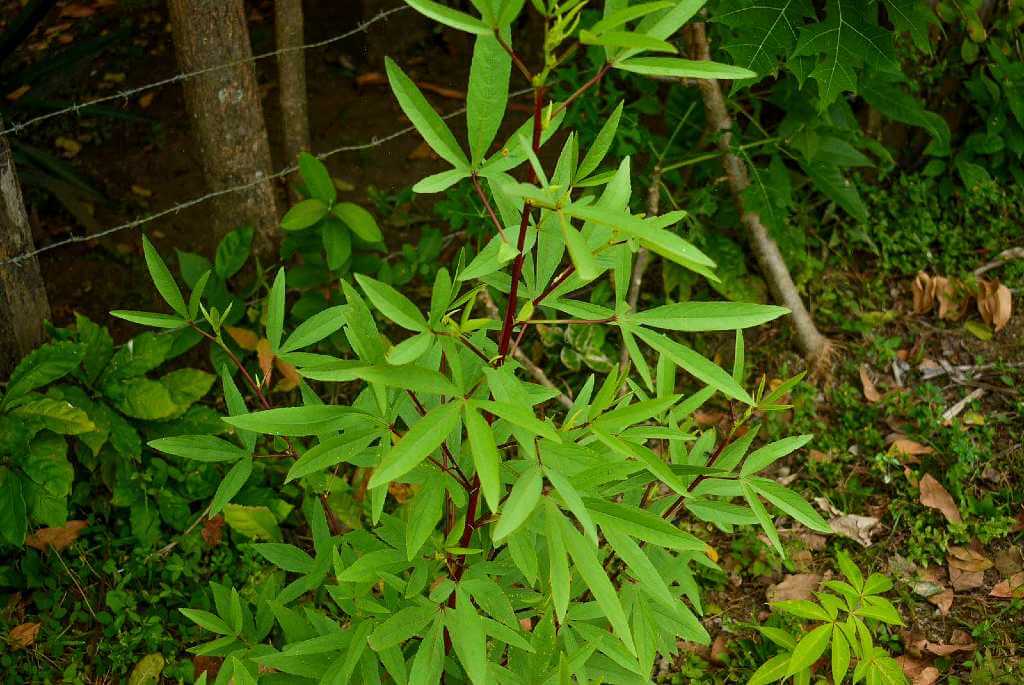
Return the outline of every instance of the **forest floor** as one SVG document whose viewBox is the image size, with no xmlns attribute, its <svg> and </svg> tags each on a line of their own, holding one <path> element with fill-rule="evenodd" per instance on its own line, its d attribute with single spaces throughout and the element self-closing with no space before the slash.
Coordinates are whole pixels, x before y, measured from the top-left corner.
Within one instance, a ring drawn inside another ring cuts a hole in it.
<svg viewBox="0 0 1024 685">
<path fill-rule="evenodd" d="M 852 261 L 831 255 L 808 293 L 813 309 L 838 348 L 832 374 L 793 391 L 791 410 L 768 420 L 768 435 L 814 433 L 811 450 L 779 463 L 776 477 L 801 489 L 842 533 L 826 538 L 794 527 L 785 537 L 787 560 L 780 560 L 755 530 L 729 536 L 710 530 L 725 574 L 708 575 L 705 614 L 713 646 L 684 645 L 679 658 L 663 663 L 659 681 L 686 683 L 740 683 L 770 653 L 747 626 L 765 618 L 768 600 L 806 596 L 834 571 L 834 548 L 847 549 L 861 568 L 890 574 L 906 625 L 883 638 L 917 683 L 1024 683 L 1024 601 L 1009 596 L 1024 581 L 1024 317 L 1017 315 L 988 341 L 932 312 L 914 315 L 911 278 L 883 271 L 869 258 Z M 91 528 L 58 562 L 33 553 L 19 563 L 40 578 L 33 587 L 0 600 L 0 628 L 38 621 L 40 635 L 14 655 L 42 682 L 119 683 L 147 654 L 162 653 L 167 662 L 166 682 L 190 681 L 193 661 L 185 650 L 196 634 L 165 606 L 186 606 L 212 578 L 243 578 L 257 563 L 242 545 L 198 529 L 182 546 L 183 554 L 160 562 L 107 531 Z M 58 203 L 51 188 L 26 182 L 26 194 L 37 245 L 99 230 L 176 204 L 205 192 L 190 142 L 181 89 L 175 84 L 117 104 L 113 116 L 61 117 L 18 134 L 18 142 L 46 153 L 43 170 L 68 172 L 96 192 L 62 192 Z M 88 99 L 172 76 L 176 70 L 163 2 L 71 3 L 44 24 L 0 76 L 16 120 L 50 102 Z M 344 42 L 307 52 L 314 152 L 373 141 L 406 126 L 382 79 L 383 55 L 401 56 L 417 82 L 435 85 L 432 103 L 446 113 L 461 108 L 471 43 L 432 30 L 410 12 L 401 12 Z M 40 260 L 56 325 L 68 325 L 77 311 L 110 325 L 117 340 L 136 331 L 107 317 L 110 308 L 148 308 L 156 302 L 143 263 L 136 229 L 43 253 Z M 417 231 L 432 217 L 430 204 L 413 203 L 403 194 L 411 183 L 441 167 L 410 134 L 359 153 L 340 153 L 326 161 L 333 175 L 349 184 L 348 199 L 395 212 L 381 218 L 391 248 L 416 242 Z M 784 322 L 750 334 L 748 363 L 771 382 L 804 369 Z M 165 254 L 178 247 L 209 255 L 215 244 L 201 205 L 156 221 L 146 230 Z M 312 3 L 309 42 L 329 38 L 397 3 L 383 0 L 364 0 L 358 17 L 355 3 Z M 65 42 L 87 44 L 114 35 L 117 43 L 62 65 L 15 99 L 18 75 Z M 282 168 L 275 62 L 270 58 L 257 63 L 276 168 Z M 273 49 L 272 4 L 251 2 L 250 27 L 255 53 Z M 705 350 L 728 359 L 731 340 L 709 338 Z M 724 409 L 711 406 L 700 415 L 707 426 L 727 420 Z M 0 16 L 13 16 L 18 0 L 0 0 Z"/>
</svg>

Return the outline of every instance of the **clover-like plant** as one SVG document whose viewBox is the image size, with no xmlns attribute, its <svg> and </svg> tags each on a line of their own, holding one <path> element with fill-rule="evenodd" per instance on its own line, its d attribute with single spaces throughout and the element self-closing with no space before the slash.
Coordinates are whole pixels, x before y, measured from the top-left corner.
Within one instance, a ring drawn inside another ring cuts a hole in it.
<svg viewBox="0 0 1024 685">
<path fill-rule="evenodd" d="M 438 271 L 425 311 L 399 291 L 363 274 L 341 282 L 336 301 L 286 334 L 287 277 L 281 268 L 265 301 L 265 337 L 273 354 L 299 370 L 303 405 L 272 407 L 259 374 L 239 367 L 257 411 L 249 411 L 229 372 L 223 373 L 226 405 L 242 446 L 209 435 L 154 440 L 153 447 L 181 457 L 231 463 L 212 510 L 234 499 L 259 502 L 245 484 L 255 470 L 306 494 L 301 510 L 307 527 L 283 543 L 274 518 L 251 525 L 256 549 L 279 570 L 245 592 L 214 586 L 214 611 L 188 610 L 187 615 L 219 637 L 193 651 L 227 658 L 217 682 L 436 683 L 648 682 L 657 654 L 673 654 L 678 639 L 708 642 L 695 568 L 715 568 L 715 551 L 691 530 L 759 525 L 782 553 L 769 506 L 818 531 L 829 527 L 800 496 L 759 473 L 809 441 L 806 435 L 755 446 L 760 414 L 779 409 L 798 377 L 773 388 L 745 388 L 743 330 L 786 314 L 781 307 L 729 302 L 684 302 L 633 312 L 626 299 L 634 255 L 640 246 L 712 280 L 716 264 L 672 230 L 686 212 L 647 217 L 632 213 L 630 160 L 604 165 L 622 109 L 616 109 L 584 155 L 575 132 L 559 130 L 565 111 L 614 69 L 670 78 L 747 78 L 752 72 L 725 65 L 677 58 L 670 37 L 699 10 L 702 2 L 605 2 L 601 19 L 582 29 L 585 0 L 531 0 L 545 27 L 542 56 L 535 68 L 512 47 L 511 28 L 526 0 L 472 0 L 480 18 L 428 0 L 407 0 L 412 7 L 443 24 L 476 35 L 467 96 L 468 153 L 398 64 L 387 61 L 387 74 L 402 111 L 450 169 L 417 182 L 416 192 L 439 192 L 457 183 L 471 183 L 494 235 L 475 257 Z M 568 326 L 602 323 L 615 328 L 629 354 L 631 371 L 616 367 L 603 378 L 586 377 L 566 395 L 534 381 L 514 355 L 539 321 Z M 200 286 L 187 303 L 161 261 L 150 259 L 151 272 L 174 315 L 120 315 L 170 328 L 190 326 L 226 349 L 219 313 L 205 309 Z M 562 103 L 547 100 L 554 72 L 581 45 L 594 45 L 606 56 L 589 81 Z M 341 473 L 364 473 L 363 528 L 346 529 L 330 505 L 328 492 Z M 735 362 L 727 372 L 668 332 L 736 331 Z M 533 113 L 500 148 L 491 145 L 505 121 L 513 66 L 532 88 Z M 717 395 L 734 411 L 729 430 L 696 432 L 693 412 Z M 587 287 L 607 278 L 616 292 L 614 309 L 586 301 Z M 542 148 L 559 133 L 563 142 L 553 168 L 541 163 Z M 351 354 L 325 354 L 321 342 L 341 331 Z M 503 308 L 496 321 L 479 301 L 483 290 Z"/>
</svg>

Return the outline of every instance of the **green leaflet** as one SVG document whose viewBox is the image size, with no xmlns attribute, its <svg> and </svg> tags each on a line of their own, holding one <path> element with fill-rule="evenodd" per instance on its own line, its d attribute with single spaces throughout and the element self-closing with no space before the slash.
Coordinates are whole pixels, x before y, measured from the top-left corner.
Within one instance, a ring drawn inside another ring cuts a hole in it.
<svg viewBox="0 0 1024 685">
<path fill-rule="evenodd" d="M 479 35 L 486 35 L 491 33 L 491 29 L 484 22 L 465 13 L 446 6 L 432 0 L 406 0 L 407 4 L 426 16 L 440 23 L 459 30 Z"/>
<path fill-rule="evenodd" d="M 166 265 L 148 238 L 144 235 L 142 240 L 145 260 L 151 277 L 160 295 L 174 311 L 182 317 L 188 317 L 187 308 L 180 289 Z"/>
<path fill-rule="evenodd" d="M 371 303 L 385 316 L 399 326 L 415 332 L 423 332 L 429 329 L 427 322 L 418 308 L 407 298 L 392 287 L 362 274 L 356 274 L 356 280 L 363 289 Z"/>
<path fill-rule="evenodd" d="M 332 205 L 336 201 L 337 191 L 326 167 L 323 162 L 307 152 L 299 154 L 298 162 L 300 173 L 310 194 L 315 198 L 328 205 Z"/>
<path fill-rule="evenodd" d="M 745 79 L 757 76 L 755 72 L 745 68 L 706 60 L 691 60 L 682 58 L 660 57 L 635 57 L 614 63 L 615 68 L 625 71 L 651 76 L 676 78 L 713 79 Z"/>
<path fill-rule="evenodd" d="M 487 672 L 486 635 L 483 624 L 472 603 L 470 596 L 459 586 L 455 591 L 456 601 L 454 610 L 446 611 L 444 615 L 455 652 L 467 673 L 473 685 L 482 685 L 487 682 Z"/>
<path fill-rule="evenodd" d="M 430 147 L 441 157 L 458 169 L 466 169 L 469 163 L 451 131 L 408 76 L 390 58 L 386 58 L 385 63 L 389 81 L 393 91 L 403 111 Z M 427 0 L 417 0 L 422 4 Z M 454 10 L 447 11 L 461 14 Z"/>
<path fill-rule="evenodd" d="M 303 436 L 324 434 L 348 426 L 356 414 L 380 425 L 380 420 L 363 410 L 343 405 L 311 405 L 298 407 L 285 407 L 255 412 L 237 416 L 223 417 L 224 421 L 236 427 L 263 434 L 286 436 Z"/>
<path fill-rule="evenodd" d="M 156 450 L 193 460 L 205 462 L 235 461 L 250 456 L 247 451 L 212 435 L 194 435 L 163 438 L 148 442 L 149 446 Z"/>
<path fill-rule="evenodd" d="M 272 351 L 277 354 L 280 350 L 285 314 L 285 287 L 286 279 L 285 270 L 282 266 L 277 273 L 267 299 L 266 334 Z"/>
<path fill-rule="evenodd" d="M 449 402 L 437 406 L 417 421 L 393 447 L 385 453 L 381 463 L 374 472 L 369 484 L 371 489 L 396 479 L 413 469 L 442 444 L 449 434 L 459 426 L 462 407 L 462 402 Z"/>
<path fill-rule="evenodd" d="M 626 616 L 617 592 L 605 572 L 592 545 L 572 527 L 570 523 L 563 517 L 561 521 L 561 531 L 565 546 L 574 562 L 574 569 L 582 578 L 610 623 L 615 634 L 622 642 L 632 655 L 636 656 L 636 650 Z"/>
<path fill-rule="evenodd" d="M 499 543 L 520 527 L 533 512 L 540 500 L 542 488 L 542 477 L 540 468 L 534 464 L 529 466 L 520 476 L 514 485 L 502 509 L 500 517 L 492 535 L 495 541 Z"/>
<path fill-rule="evenodd" d="M 658 352 L 667 356 L 681 368 L 708 385 L 713 387 L 724 394 L 747 404 L 753 404 L 753 400 L 747 392 L 733 379 L 731 375 L 709 360 L 691 349 L 673 341 L 664 336 L 642 329 L 637 329 L 636 335 Z"/>
<path fill-rule="evenodd" d="M 784 307 L 738 302 L 699 302 L 690 301 L 664 305 L 641 312 L 624 314 L 624 320 L 637 324 L 677 331 L 693 332 L 734 330 L 758 326 L 788 314 L 789 310 Z"/>
<path fill-rule="evenodd" d="M 497 513 L 501 496 L 500 456 L 498 452 L 492 428 L 478 411 L 472 403 L 467 403 L 465 410 L 465 421 L 473 462 L 480 481 L 483 494 L 488 507 L 492 512 Z"/>
<path fill-rule="evenodd" d="M 362 207 L 350 202 L 342 202 L 332 207 L 332 213 L 363 241 L 369 243 L 380 242 L 383 238 L 382 232 L 372 214 Z"/>
<path fill-rule="evenodd" d="M 477 166 L 487 153 L 501 125 L 507 104 L 511 66 L 511 58 L 494 35 L 479 35 L 476 40 L 472 58 L 467 96 L 467 130 L 473 165 Z"/>
</svg>

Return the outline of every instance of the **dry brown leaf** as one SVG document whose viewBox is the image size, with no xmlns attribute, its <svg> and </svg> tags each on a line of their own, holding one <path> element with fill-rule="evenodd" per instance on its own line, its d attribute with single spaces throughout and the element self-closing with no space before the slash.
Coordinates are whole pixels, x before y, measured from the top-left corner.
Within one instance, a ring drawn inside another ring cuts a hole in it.
<svg viewBox="0 0 1024 685">
<path fill-rule="evenodd" d="M 280 373 L 281 377 L 274 390 L 281 392 L 288 392 L 298 387 L 301 382 L 301 377 L 294 366 L 275 357 L 274 360 L 274 365 Z"/>
<path fill-rule="evenodd" d="M 929 474 L 925 474 L 921 479 L 919 484 L 920 496 L 920 502 L 925 506 L 939 510 L 950 523 L 962 523 L 962 518 L 954 501 L 946 489 L 933 477 Z"/>
<path fill-rule="evenodd" d="M 797 535 L 797 538 L 803 542 L 809 550 L 818 551 L 825 549 L 827 542 L 827 540 L 825 536 L 814 533 L 803 532 Z"/>
<path fill-rule="evenodd" d="M 712 411 L 697 410 L 693 416 L 698 426 L 703 427 L 715 426 L 725 417 L 724 412 L 712 410 Z"/>
<path fill-rule="evenodd" d="M 953 604 L 954 598 L 953 590 L 947 589 L 943 591 L 927 597 L 928 601 L 938 607 L 941 614 L 944 616 L 948 614 Z"/>
<path fill-rule="evenodd" d="M 926 313 L 933 308 L 934 301 L 934 292 L 931 287 L 931 278 L 926 272 L 919 272 L 912 283 L 913 309 L 914 313 L 919 315 Z"/>
<path fill-rule="evenodd" d="M 853 540 L 868 548 L 872 543 L 871 536 L 880 523 L 879 519 L 875 517 L 852 514 L 847 514 L 830 519 L 829 524 L 836 534 Z"/>
<path fill-rule="evenodd" d="M 712 644 L 709 657 L 712 662 L 721 664 L 725 662 L 728 651 L 728 640 L 727 636 L 724 632 L 718 634 Z"/>
<path fill-rule="evenodd" d="M 24 623 L 16 626 L 11 629 L 8 635 L 8 642 L 13 652 L 22 649 L 23 649 L 33 644 L 41 627 L 41 623 Z"/>
<path fill-rule="evenodd" d="M 940 276 L 934 276 L 931 281 L 931 286 L 935 297 L 939 303 L 938 315 L 940 319 L 959 320 L 966 311 L 966 300 L 961 297 L 956 282 Z"/>
<path fill-rule="evenodd" d="M 249 351 L 256 351 L 259 340 L 259 336 L 255 333 L 247 329 L 231 326 L 225 326 L 225 328 L 233 340 L 243 349 Z"/>
<path fill-rule="evenodd" d="M 831 462 L 831 457 L 829 453 L 823 452 L 812 448 L 809 452 L 809 460 L 820 463 L 826 463 Z"/>
<path fill-rule="evenodd" d="M 864 397 L 868 402 L 875 403 L 881 400 L 882 396 L 877 389 L 870 376 L 869 370 L 866 364 L 861 364 L 859 371 L 860 379 L 862 384 Z"/>
<path fill-rule="evenodd" d="M 194 675 L 197 679 L 201 674 L 206 673 L 209 682 L 213 682 L 216 678 L 222 666 L 224 659 L 221 657 L 199 656 L 198 655 L 193 658 L 193 669 Z"/>
<path fill-rule="evenodd" d="M 935 452 L 931 447 L 901 435 L 894 440 L 889 446 L 889 451 L 891 454 L 900 455 L 905 458 L 903 461 L 909 464 L 915 464 L 922 460 L 917 459 L 923 455 L 929 455 Z"/>
<path fill-rule="evenodd" d="M 257 343 L 256 350 L 258 358 L 258 362 L 262 377 L 258 380 L 261 386 L 269 388 L 273 373 L 273 364 L 275 357 L 269 342 L 266 338 L 261 338 Z"/>
<path fill-rule="evenodd" d="M 959 652 L 968 652 L 973 651 L 977 648 L 975 644 L 968 634 L 961 630 L 954 630 L 951 637 L 950 643 L 936 643 L 925 640 L 921 650 L 937 656 L 947 656 Z"/>
<path fill-rule="evenodd" d="M 12 102 L 16 101 L 26 94 L 31 88 L 31 86 L 26 84 L 21 86 L 10 92 L 6 96 L 7 100 Z"/>
<path fill-rule="evenodd" d="M 54 144 L 56 147 L 63 151 L 65 157 L 72 158 L 78 155 L 82 148 L 81 142 L 62 136 L 55 139 Z"/>
<path fill-rule="evenodd" d="M 95 14 L 95 8 L 76 3 L 65 6 L 61 11 L 60 16 L 74 18 L 86 18 Z"/>
<path fill-rule="evenodd" d="M 995 585 L 989 595 L 999 599 L 1011 599 L 1017 596 L 1024 596 L 1024 572 L 1018 572 L 1009 578 L 1000 582 Z"/>
<path fill-rule="evenodd" d="M 355 82 L 358 87 L 386 85 L 387 79 L 383 73 L 376 71 L 361 74 L 356 76 Z"/>
<path fill-rule="evenodd" d="M 211 518 L 207 518 L 203 523 L 203 527 L 201 532 L 201 536 L 206 544 L 211 547 L 217 546 L 220 542 L 222 538 L 222 528 L 225 522 L 224 517 L 219 514 Z"/>
<path fill-rule="evenodd" d="M 436 159 L 438 158 L 435 152 L 424 142 L 418 145 L 408 156 L 408 160 L 421 160 Z"/>
<path fill-rule="evenodd" d="M 1009 289 L 997 281 L 990 281 L 979 279 L 979 292 L 977 296 L 977 305 L 980 314 L 985 323 L 991 325 L 996 332 L 1002 330 L 1010 320 L 1012 313 L 1012 295 Z"/>
<path fill-rule="evenodd" d="M 1024 551 L 1020 545 L 1014 545 L 1010 547 L 1000 551 L 995 554 L 994 563 L 995 568 L 1002 576 L 1007 577 L 1024 570 Z"/>
<path fill-rule="evenodd" d="M 902 655 L 896 659 L 899 664 L 904 674 L 910 681 L 912 685 L 931 685 L 936 682 L 939 676 L 939 671 L 934 667 L 927 665 L 927 662 L 912 657 L 908 655 Z"/>
<path fill-rule="evenodd" d="M 146 109 L 151 106 L 157 94 L 154 90 L 143 95 L 139 98 L 138 102 L 139 108 Z"/>
<path fill-rule="evenodd" d="M 956 568 L 963 571 L 974 572 L 984 571 L 993 567 L 993 562 L 982 554 L 974 550 L 967 548 L 955 546 L 948 547 L 948 563 L 951 568 Z"/>
<path fill-rule="evenodd" d="M 70 546 L 79 536 L 82 530 L 87 527 L 87 521 L 81 520 L 73 520 L 67 522 L 64 526 L 43 528 L 26 537 L 25 545 L 41 551 L 51 548 L 60 552 Z"/>
<path fill-rule="evenodd" d="M 788 574 L 780 583 L 770 586 L 766 593 L 767 601 L 774 602 L 789 600 L 808 600 L 812 598 L 814 592 L 818 587 L 822 579 L 819 574 Z"/>
</svg>

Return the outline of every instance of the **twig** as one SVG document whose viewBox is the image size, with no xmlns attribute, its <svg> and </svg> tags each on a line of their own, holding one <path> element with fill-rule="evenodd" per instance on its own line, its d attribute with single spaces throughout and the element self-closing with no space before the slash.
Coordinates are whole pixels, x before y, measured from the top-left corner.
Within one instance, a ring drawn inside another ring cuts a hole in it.
<svg viewBox="0 0 1024 685">
<path fill-rule="evenodd" d="M 71 579 L 81 596 L 90 614 L 94 620 L 97 618 L 94 610 L 86 594 L 77 577 L 68 566 L 59 552 L 55 547 L 51 546 L 52 550 Z"/>
<path fill-rule="evenodd" d="M 991 270 L 998 268 L 1011 261 L 1020 259 L 1024 259 L 1024 247 L 1015 247 L 1004 250 L 998 255 L 996 259 L 989 262 L 977 268 L 973 272 L 975 276 L 979 276 Z"/>
<path fill-rule="evenodd" d="M 986 392 L 984 388 L 977 388 L 970 393 L 958 402 L 943 412 L 942 417 L 943 423 L 949 422 L 958 415 L 973 401 L 983 396 Z"/>
</svg>

